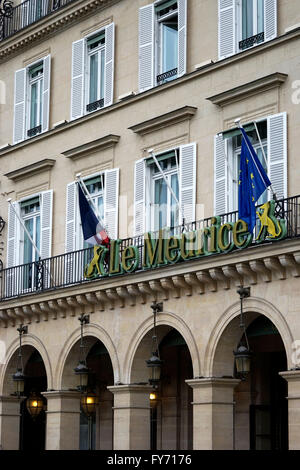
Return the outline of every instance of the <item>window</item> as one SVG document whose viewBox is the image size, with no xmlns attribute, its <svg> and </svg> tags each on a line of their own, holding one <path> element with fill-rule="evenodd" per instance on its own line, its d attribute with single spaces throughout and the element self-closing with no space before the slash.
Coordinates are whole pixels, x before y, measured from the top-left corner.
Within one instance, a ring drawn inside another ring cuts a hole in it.
<svg viewBox="0 0 300 470">
<path fill-rule="evenodd" d="M 117 239 L 118 233 L 118 206 L 119 184 L 119 169 L 111 169 L 86 177 L 83 180 L 91 196 L 100 216 L 103 220 L 111 239 Z M 82 233 L 79 209 L 78 200 L 78 192 L 76 182 L 72 182 L 67 185 L 66 210 L 66 227 L 65 252 L 71 252 L 91 246 L 84 243 Z M 96 211 L 93 206 L 94 213 Z M 69 260 L 70 264 L 73 261 Z"/>
<path fill-rule="evenodd" d="M 134 235 L 142 235 L 148 231 L 156 231 L 165 227 L 175 227 L 181 225 L 184 217 L 185 223 L 193 222 L 195 220 L 196 192 L 196 144 L 192 143 L 155 155 L 158 165 L 153 157 L 138 160 L 135 165 L 134 188 Z"/>
<path fill-rule="evenodd" d="M 277 35 L 277 0 L 219 0 L 219 58 L 222 59 L 266 41 L 274 39 Z"/>
<path fill-rule="evenodd" d="M 139 90 L 143 91 L 181 76 L 186 73 L 186 35 L 187 13 L 187 0 L 160 0 L 139 9 Z"/>
<path fill-rule="evenodd" d="M 42 116 L 42 104 L 43 82 L 43 62 L 31 68 L 28 72 L 29 86 L 29 104 L 28 108 L 29 110 L 28 117 L 29 121 L 27 127 L 28 129 L 27 134 L 28 138 L 41 132 Z"/>
<path fill-rule="evenodd" d="M 244 127 L 261 162 L 267 173 L 278 200 L 287 197 L 287 117 L 286 113 L 281 113 L 276 115 L 272 115 L 264 119 L 257 121 L 258 135 L 253 122 L 243 126 Z M 238 209 L 238 183 L 239 165 L 241 149 L 241 132 L 237 129 L 232 129 L 215 136 L 215 165 L 214 188 L 215 210 L 215 215 L 221 215 Z M 262 204 L 268 200 L 272 195 L 271 191 L 266 190 L 259 199 L 258 204 Z"/>
<path fill-rule="evenodd" d="M 38 261 L 39 257 L 28 235 L 28 233 L 39 251 L 40 251 L 40 202 L 39 197 L 37 197 L 20 203 L 21 215 L 25 230 L 21 226 L 21 231 L 22 233 L 21 238 L 23 242 L 23 249 L 21 253 L 21 264 L 25 264 L 27 265 L 24 272 L 23 285 L 24 289 L 32 288 L 36 284 L 37 278 L 37 267 L 33 263 L 34 261 Z"/>
<path fill-rule="evenodd" d="M 112 104 L 113 100 L 114 60 L 114 22 L 104 28 L 78 41 L 73 42 L 72 47 L 72 79 L 71 102 L 71 119 L 77 119 L 83 115 L 101 108 Z"/>
<path fill-rule="evenodd" d="M 151 159 L 146 163 L 150 172 L 151 184 L 151 203 L 150 201 L 151 210 L 150 219 L 151 217 L 150 227 L 152 231 L 157 231 L 162 228 L 167 227 L 174 227 L 179 225 L 179 210 L 177 201 L 179 201 L 179 183 L 178 179 L 179 167 L 179 160 L 178 151 L 176 150 L 169 153 L 158 156 L 157 161 L 164 175 L 164 178 L 155 162 Z"/>
<path fill-rule="evenodd" d="M 242 50 L 264 41 L 264 0 L 242 0 L 241 4 L 240 11 L 241 18 L 239 23 L 241 26 L 240 38 L 239 43 L 239 49 Z"/>
<path fill-rule="evenodd" d="M 49 126 L 49 111 L 50 89 L 50 70 L 51 58 L 49 54 L 43 59 L 22 69 L 19 69 L 15 74 L 14 113 L 14 132 L 13 141 L 15 144 L 27 138 L 30 138 L 40 133 L 48 130 Z"/>
</svg>

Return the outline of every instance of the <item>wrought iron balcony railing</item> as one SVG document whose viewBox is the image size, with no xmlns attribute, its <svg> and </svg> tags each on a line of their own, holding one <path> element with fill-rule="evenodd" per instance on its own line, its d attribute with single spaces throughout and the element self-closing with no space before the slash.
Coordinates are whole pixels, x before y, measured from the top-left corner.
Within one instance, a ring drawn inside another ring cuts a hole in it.
<svg viewBox="0 0 300 470">
<path fill-rule="evenodd" d="M 47 16 L 74 1 L 75 0 L 26 0 L 14 7 L 12 0 L 0 0 L 0 41 L 1 41 L 11 36 L 21 30 Z"/>
<path fill-rule="evenodd" d="M 176 77 L 178 70 L 179 69 L 175 68 L 171 70 L 170 70 L 159 75 L 157 75 L 157 83 L 160 84 L 165 83 L 169 79 L 175 77 Z"/>
<path fill-rule="evenodd" d="M 258 34 L 245 39 L 239 42 L 239 48 L 240 50 L 244 50 L 254 46 L 256 44 L 258 44 L 264 42 L 264 32 L 262 32 Z"/>
<path fill-rule="evenodd" d="M 26 264 L 0 270 L 0 302 L 11 298 L 61 288 L 94 281 L 86 278 L 84 273 L 85 267 L 89 264 L 93 257 L 93 247 L 68 253 Z M 275 217 L 278 219 L 285 219 L 287 228 L 286 238 L 292 239 L 300 236 L 300 195 L 276 201 L 275 206 Z M 137 247 L 140 261 L 137 271 L 142 270 L 142 264 L 144 245 L 144 236 L 123 239 L 120 244 L 120 259 L 126 247 L 133 246 Z M 175 227 L 169 231 L 174 235 L 179 235 L 183 232 L 190 232 L 208 227 L 212 224 L 212 218 L 208 218 L 202 220 Z M 238 220 L 238 211 L 220 215 L 220 223 L 235 222 Z M 255 229 L 252 245 L 258 244 L 256 239 L 260 226 L 258 219 Z M 273 243 L 270 239 L 262 243 Z M 157 236 L 157 233 L 153 232 L 153 237 Z M 106 258 L 105 263 L 110 261 Z M 190 261 L 181 261 L 187 263 Z"/>
</svg>

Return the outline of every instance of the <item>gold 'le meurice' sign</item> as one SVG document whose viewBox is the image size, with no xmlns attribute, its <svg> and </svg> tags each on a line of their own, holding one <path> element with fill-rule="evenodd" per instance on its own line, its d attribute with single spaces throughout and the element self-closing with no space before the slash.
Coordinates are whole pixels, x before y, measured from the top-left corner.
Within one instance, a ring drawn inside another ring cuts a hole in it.
<svg viewBox="0 0 300 470">
<path fill-rule="evenodd" d="M 143 249 L 139 251 L 138 246 L 128 246 L 120 250 L 121 240 L 111 240 L 110 248 L 103 246 L 94 246 L 94 259 L 86 266 L 84 274 L 87 279 L 131 273 L 139 269 L 150 269 L 176 263 L 180 261 L 193 260 L 203 257 L 223 253 L 228 253 L 235 249 L 243 249 L 249 246 L 253 241 L 253 234 L 248 231 L 247 223 L 242 220 L 220 224 L 220 217 L 211 217 L 211 225 L 194 231 L 183 233 L 179 236 L 171 235 L 169 229 L 160 230 L 158 237 L 154 238 L 151 232 L 145 233 Z M 275 201 L 269 201 L 257 209 L 259 233 L 255 239 L 256 244 L 268 240 L 280 240 L 286 236 L 286 220 L 278 219 L 274 216 Z"/>
</svg>

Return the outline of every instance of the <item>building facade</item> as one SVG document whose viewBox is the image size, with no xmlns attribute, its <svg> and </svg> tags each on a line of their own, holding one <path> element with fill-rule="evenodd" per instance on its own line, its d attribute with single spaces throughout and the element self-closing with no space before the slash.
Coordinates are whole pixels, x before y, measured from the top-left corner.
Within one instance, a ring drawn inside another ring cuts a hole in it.
<svg viewBox="0 0 300 470">
<path fill-rule="evenodd" d="M 300 175 L 298 157 L 300 86 L 300 8 L 297 0 L 26 0 L 21 3 L 0 2 L 0 208 L 1 222 L 0 363 L 0 444 L 3 449 L 210 449 L 300 449 L 300 300 L 299 287 L 300 265 Z M 243 124 L 272 183 L 272 190 L 264 193 L 258 203 L 263 206 L 253 236 L 238 218 L 238 191 L 241 136 L 236 119 Z M 94 250 L 83 242 L 76 181 L 79 173 L 111 238 L 110 250 Z M 80 410 L 81 396 L 74 371 L 80 356 L 81 327 L 77 317 L 89 314 L 89 323 L 82 326 L 90 387 L 100 399 L 95 413 L 88 419 Z M 164 303 L 155 320 L 161 364 L 161 377 L 154 401 L 150 400 L 149 369 L 146 364 L 153 351 L 153 302 Z M 243 381 L 236 372 L 233 352 L 247 336 L 252 354 L 250 372 Z M 18 365 L 20 323 L 29 327 L 22 337 L 22 354 L 25 388 L 21 398 L 15 395 L 14 375 Z M 34 391 L 44 399 L 44 409 L 34 421 L 26 410 L 26 399 Z M 245 328 L 240 327 L 241 310 L 238 286 L 251 287 L 250 296 L 243 300 Z"/>
</svg>

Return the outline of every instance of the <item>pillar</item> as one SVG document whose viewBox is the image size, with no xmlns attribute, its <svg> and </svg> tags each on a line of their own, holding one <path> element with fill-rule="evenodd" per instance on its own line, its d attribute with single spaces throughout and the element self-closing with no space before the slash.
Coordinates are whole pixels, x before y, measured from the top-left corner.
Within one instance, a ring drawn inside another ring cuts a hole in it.
<svg viewBox="0 0 300 470">
<path fill-rule="evenodd" d="M 187 384 L 192 387 L 193 391 L 193 450 L 232 450 L 234 447 L 234 404 L 233 395 L 234 389 L 240 382 L 240 380 L 229 378 L 202 378 L 198 379 L 186 380 Z"/>
<path fill-rule="evenodd" d="M 14 396 L 1 396 L 0 399 L 0 450 L 19 450 L 20 428 L 20 404 L 23 398 L 19 399 L 18 397 Z"/>
<path fill-rule="evenodd" d="M 288 383 L 288 421 L 289 443 L 289 450 L 300 450 L 300 370 L 292 370 L 290 371 L 281 372 L 279 373 Z"/>
<path fill-rule="evenodd" d="M 152 389 L 149 385 L 121 385 L 106 387 L 114 394 L 114 450 L 150 450 L 150 402 L 149 395 Z"/>
<path fill-rule="evenodd" d="M 46 425 L 46 450 L 79 450 L 80 422 L 80 393 L 75 391 L 52 391 L 41 393 L 47 398 Z"/>
</svg>

